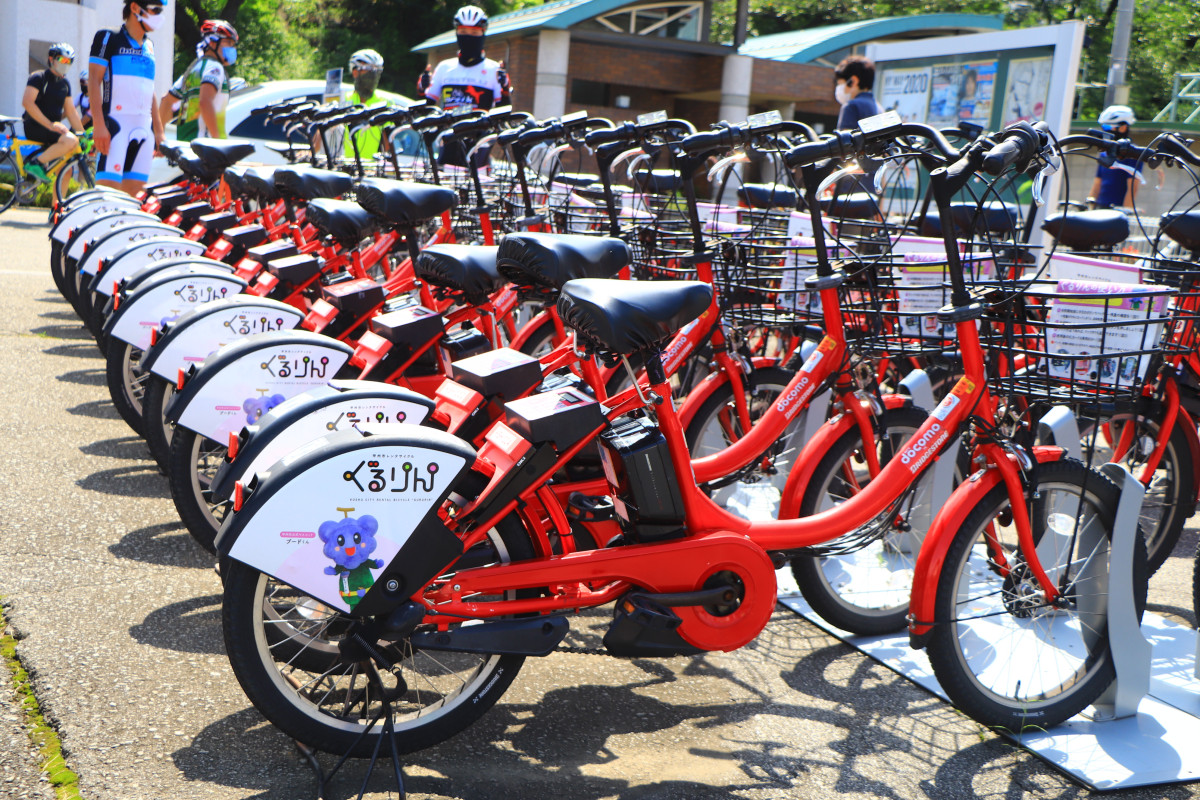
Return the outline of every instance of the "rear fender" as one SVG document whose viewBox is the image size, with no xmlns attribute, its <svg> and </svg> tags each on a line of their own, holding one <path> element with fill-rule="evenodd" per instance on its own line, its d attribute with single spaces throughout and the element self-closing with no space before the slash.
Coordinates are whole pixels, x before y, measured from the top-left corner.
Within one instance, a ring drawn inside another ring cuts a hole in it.
<svg viewBox="0 0 1200 800">
<path fill-rule="evenodd" d="M 74 231 L 78 230 L 98 218 L 109 215 L 138 210 L 140 206 L 137 201 L 128 196 L 115 196 L 110 193 L 99 193 L 88 198 L 88 202 L 80 202 L 76 204 L 73 197 L 70 209 L 61 215 L 50 232 L 50 238 L 62 245 L 66 244 Z"/>
<path fill-rule="evenodd" d="M 541 330 L 546 325 L 553 327 L 553 319 L 548 311 L 543 310 L 530 319 L 529 322 L 522 326 L 512 341 L 508 346 L 516 350 L 520 350 L 533 335 Z"/>
<path fill-rule="evenodd" d="M 165 268 L 140 285 L 136 291 L 124 298 L 104 326 L 104 334 L 145 350 L 150 344 L 151 332 L 177 319 L 190 308 L 211 300 L 218 300 L 239 294 L 246 286 L 245 282 L 226 271 L 203 266 Z"/>
<path fill-rule="evenodd" d="M 174 262 L 181 259 L 189 259 L 195 262 L 201 262 L 204 251 L 199 244 L 176 236 L 157 238 L 137 243 L 128 247 L 104 263 L 89 284 L 89 290 L 105 295 L 111 295 L 115 284 L 132 276 L 151 264 Z"/>
<path fill-rule="evenodd" d="M 918 556 L 913 578 L 909 622 L 910 644 L 915 649 L 923 648 L 933 627 L 938 579 L 944 567 L 946 556 L 953 539 L 976 504 L 992 489 L 1004 481 L 999 469 L 992 468 L 975 472 L 955 489 L 945 506 L 938 512 L 929 531 L 924 538 Z M 1059 460 L 1064 456 L 1061 448 L 1049 446 L 1037 446 L 1032 449 L 1038 463 L 1047 463 Z"/>
<path fill-rule="evenodd" d="M 719 387 L 726 382 L 721 371 L 715 371 L 706 376 L 697 386 L 688 393 L 678 413 L 682 424 L 686 427 L 694 417 L 698 410 Z M 754 357 L 751 362 L 753 367 L 757 369 L 778 366 L 778 360 L 762 357 Z"/>
<path fill-rule="evenodd" d="M 99 239 L 95 240 L 79 260 L 78 265 L 80 271 L 89 276 L 94 276 L 100 272 L 106 262 L 113 259 L 131 246 L 141 242 L 159 239 L 178 238 L 179 229 L 157 222 L 141 222 L 118 229 Z"/>
<path fill-rule="evenodd" d="M 1181 406 L 1175 425 L 1181 426 L 1189 448 L 1189 453 L 1192 465 L 1200 465 L 1200 440 L 1198 436 L 1196 422 Z M 1193 502 L 1200 495 L 1200 468 L 1194 468 Z"/>
<path fill-rule="evenodd" d="M 462 541 L 443 524 L 437 512 L 444 499 L 462 481 L 476 457 L 473 448 L 450 434 L 416 426 L 406 426 L 376 435 L 364 435 L 356 431 L 342 431 L 325 436 L 273 465 L 245 494 L 241 508 L 228 518 L 215 539 L 218 552 L 270 575 L 343 612 L 366 616 L 387 612 L 417 592 L 463 552 Z"/>
<path fill-rule="evenodd" d="M 178 425 L 218 442 L 228 442 L 229 434 L 239 432 L 243 426 L 256 423 L 270 409 L 289 398 L 326 383 L 335 377 L 353 352 L 348 345 L 328 337 L 301 331 L 273 331 L 244 338 L 213 353 L 186 381 L 167 406 L 165 416 Z"/>
<path fill-rule="evenodd" d="M 289 331 L 297 327 L 303 319 L 303 314 L 293 306 L 278 301 L 242 295 L 227 300 L 212 302 L 195 308 L 185 313 L 164 332 L 143 356 L 141 368 L 170 382 L 176 382 L 180 371 L 202 363 L 208 356 L 219 348 L 244 337 L 267 331 Z"/>
<path fill-rule="evenodd" d="M 271 409 L 253 426 L 243 429 L 238 437 L 236 457 L 221 466 L 211 485 L 213 493 L 223 499 L 231 497 L 235 481 L 248 483 L 252 476 L 266 469 L 288 454 L 325 435 L 361 425 L 404 424 L 419 425 L 428 417 L 434 406 L 433 401 L 409 390 L 376 382 L 335 380 L 291 398 Z"/>
</svg>

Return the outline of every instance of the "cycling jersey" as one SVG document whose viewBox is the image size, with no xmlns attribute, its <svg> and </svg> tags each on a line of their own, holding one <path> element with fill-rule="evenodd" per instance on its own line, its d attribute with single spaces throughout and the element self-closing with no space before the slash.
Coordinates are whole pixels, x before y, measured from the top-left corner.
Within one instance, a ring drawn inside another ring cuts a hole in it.
<svg viewBox="0 0 1200 800">
<path fill-rule="evenodd" d="M 1136 179 L 1132 172 L 1140 172 L 1140 165 L 1136 159 L 1119 159 L 1116 163 L 1130 168 L 1130 170 L 1101 166 L 1097 170 L 1097 176 L 1101 182 L 1100 191 L 1095 199 L 1097 207 L 1102 208 L 1124 207 L 1130 179 Z"/>
<path fill-rule="evenodd" d="M 369 164 L 380 149 L 382 137 L 382 128 L 372 126 L 358 133 L 355 138 L 360 158 L 364 163 Z M 389 105 L 388 101 L 379 95 L 373 95 L 369 101 L 364 103 L 356 92 L 349 94 L 348 101 L 350 105 L 361 104 L 369 108 Z M 349 128 L 345 132 L 344 151 L 345 156 L 352 158 L 354 151 L 350 143 Z"/>
<path fill-rule="evenodd" d="M 225 112 L 229 97 L 229 84 L 224 66 L 211 56 L 202 56 L 194 60 L 170 89 L 170 94 L 181 100 L 176 139 L 183 141 L 191 141 L 198 137 L 225 138 Z M 208 131 L 200 112 L 200 89 L 204 83 L 213 85 L 217 92 L 213 102 L 217 126 L 217 131 Z"/>
<path fill-rule="evenodd" d="M 38 92 L 35 104 L 51 123 L 62 121 L 65 103 L 71 95 L 71 89 L 69 81 L 54 74 L 51 69 L 34 73 L 28 78 L 26 86 L 35 88 Z M 22 116 L 24 126 L 25 138 L 49 144 L 56 143 L 61 135 L 55 131 L 44 127 L 26 111 Z"/>
<path fill-rule="evenodd" d="M 117 182 L 125 180 L 147 181 L 155 144 L 152 125 L 155 69 L 153 47 L 148 36 L 140 46 L 123 25 L 119 31 L 102 30 L 97 32 L 92 44 L 90 63 L 105 67 L 102 99 L 99 107 L 104 115 L 111 142 L 108 155 L 99 155 L 97 162 L 97 179 Z"/>
<path fill-rule="evenodd" d="M 105 67 L 101 108 L 106 115 L 145 115 L 149 118 L 154 100 L 154 84 L 155 68 L 153 46 L 148 36 L 140 45 L 130 36 L 124 25 L 119 31 L 103 30 L 97 32 L 92 44 L 90 63 Z"/>
<path fill-rule="evenodd" d="M 426 94 L 427 98 L 440 103 L 445 110 L 453 110 L 459 108 L 473 108 L 490 109 L 500 101 L 504 88 L 501 77 L 503 73 L 497 61 L 487 59 L 470 66 L 463 66 L 456 57 L 440 62 L 434 71 Z"/>
</svg>

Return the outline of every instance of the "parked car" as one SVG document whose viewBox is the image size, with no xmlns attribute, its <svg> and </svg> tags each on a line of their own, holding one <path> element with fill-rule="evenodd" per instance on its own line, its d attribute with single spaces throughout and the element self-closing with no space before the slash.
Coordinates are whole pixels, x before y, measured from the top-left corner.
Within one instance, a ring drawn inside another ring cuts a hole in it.
<svg viewBox="0 0 1200 800">
<path fill-rule="evenodd" d="M 256 145 L 256 153 L 248 160 L 257 163 L 282 165 L 288 163 L 282 155 L 271 149 L 268 145 L 286 145 L 286 139 L 281 126 L 267 123 L 265 116 L 251 116 L 251 110 L 304 96 L 318 103 L 322 101 L 325 85 L 325 80 L 282 80 L 243 86 L 232 91 L 226 111 L 226 130 L 229 138 L 248 141 Z M 164 158 L 155 158 L 149 179 L 154 183 L 169 180 L 179 174 Z M 380 90 L 376 93 L 395 105 L 410 105 L 416 101 L 402 95 Z M 353 85 L 342 83 L 342 98 L 348 97 L 353 91 Z M 174 140 L 175 125 L 167 125 L 164 138 Z"/>
</svg>

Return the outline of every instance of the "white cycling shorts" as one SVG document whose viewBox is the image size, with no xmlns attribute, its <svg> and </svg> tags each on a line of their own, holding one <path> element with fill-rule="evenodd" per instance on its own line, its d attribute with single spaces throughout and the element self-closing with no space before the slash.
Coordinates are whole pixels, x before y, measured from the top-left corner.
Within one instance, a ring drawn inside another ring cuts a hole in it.
<svg viewBox="0 0 1200 800">
<path fill-rule="evenodd" d="M 148 181 L 154 148 L 154 138 L 149 118 L 144 116 L 113 115 L 106 117 L 111 140 L 108 156 L 98 155 L 96 179 L 120 182 L 124 180 Z"/>
</svg>

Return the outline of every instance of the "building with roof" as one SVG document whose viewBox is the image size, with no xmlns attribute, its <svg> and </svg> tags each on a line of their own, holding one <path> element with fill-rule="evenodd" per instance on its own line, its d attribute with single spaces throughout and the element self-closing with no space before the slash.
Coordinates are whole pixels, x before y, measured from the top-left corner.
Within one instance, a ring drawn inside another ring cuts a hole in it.
<svg viewBox="0 0 1200 800">
<path fill-rule="evenodd" d="M 542 119 L 582 109 L 620 121 L 660 109 L 703 125 L 722 119 L 740 120 L 753 113 L 777 110 L 787 117 L 830 125 L 840 109 L 833 97 L 832 67 L 845 55 L 872 42 L 1000 29 L 1000 17 L 964 14 L 932 14 L 849 23 L 748 39 L 739 50 L 710 41 L 712 0 L 556 0 L 490 18 L 486 54 L 504 62 L 516 89 L 513 105 Z M 455 35 L 452 29 L 417 45 L 413 51 L 427 53 L 431 64 L 456 55 Z"/>
</svg>

